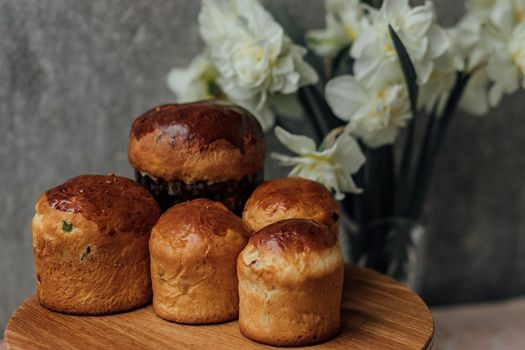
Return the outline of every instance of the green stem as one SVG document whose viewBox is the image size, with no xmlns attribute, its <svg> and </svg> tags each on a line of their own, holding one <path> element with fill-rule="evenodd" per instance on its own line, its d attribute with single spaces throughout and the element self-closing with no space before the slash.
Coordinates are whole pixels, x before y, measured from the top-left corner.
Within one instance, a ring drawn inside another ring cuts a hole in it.
<svg viewBox="0 0 525 350">
<path fill-rule="evenodd" d="M 392 216 L 393 212 L 393 203 L 395 191 L 394 177 L 395 171 L 395 167 L 393 146 L 389 145 L 384 147 L 384 152 L 382 166 L 382 170 L 383 178 L 381 182 L 383 187 L 382 194 L 383 192 L 383 211 L 381 217 L 388 217 Z"/>
<path fill-rule="evenodd" d="M 365 193 L 367 199 L 367 210 L 366 221 L 374 221 L 378 219 L 392 215 L 392 202 L 393 196 L 392 192 L 394 188 L 393 179 L 393 147 L 388 145 L 373 149 L 367 149 L 367 164 L 366 170 L 367 179 Z"/>
<path fill-rule="evenodd" d="M 407 132 L 404 144 L 403 155 L 401 162 L 399 174 L 399 180 L 401 181 L 405 180 L 406 182 L 411 181 L 406 177 L 409 177 L 412 160 L 412 156 L 414 145 L 416 116 L 414 114 L 409 123 Z"/>
<path fill-rule="evenodd" d="M 326 135 L 331 129 L 327 121 L 326 115 L 319 104 L 315 93 L 317 91 L 315 87 L 311 86 L 307 86 L 300 89 L 304 94 L 305 98 L 309 101 L 311 107 L 314 113 L 317 117 L 317 122 L 323 135 Z"/>
<path fill-rule="evenodd" d="M 379 228 L 369 229 L 371 225 L 381 219 L 392 215 L 393 182 L 393 178 L 392 174 L 394 169 L 393 152 L 393 147 L 389 145 L 374 149 L 363 147 L 363 151 L 366 153 L 367 161 L 364 167 L 364 174 L 365 180 L 364 193 L 360 195 L 363 199 L 361 203 L 363 213 L 362 223 L 361 227 L 366 231 L 361 236 L 363 251 L 368 252 L 367 265 L 380 270 L 384 270 L 386 262 L 382 253 L 386 240 L 386 236 L 387 232 Z"/>
<path fill-rule="evenodd" d="M 409 199 L 410 185 L 412 182 L 413 177 L 412 172 L 412 162 L 415 134 L 415 117 L 414 115 L 411 121 L 410 121 L 405 139 L 401 162 L 399 169 L 395 186 L 396 186 L 395 207 L 394 211 L 396 215 L 404 216 L 410 209 L 409 207 L 410 203 Z"/>
<path fill-rule="evenodd" d="M 414 219 L 418 219 L 422 212 L 424 200 L 428 191 L 431 173 L 435 160 L 451 121 L 453 115 L 454 115 L 464 90 L 470 78 L 470 74 L 461 72 L 457 74 L 455 85 L 450 94 L 443 112 L 439 119 L 434 139 L 429 146 L 427 154 L 425 158 L 426 161 L 422 171 L 417 180 L 421 185 L 418 192 L 416 192 L 412 209 L 412 216 Z"/>
<path fill-rule="evenodd" d="M 320 118 L 313 107 L 311 102 L 303 89 L 299 89 L 298 94 L 298 98 L 302 106 L 303 110 L 311 125 L 314 130 L 316 137 L 317 144 L 320 144 L 324 137 L 327 131 L 324 131 L 325 127 L 322 123 L 322 118 Z"/>
<path fill-rule="evenodd" d="M 345 58 L 348 58 L 349 56 L 350 45 L 345 45 L 337 54 L 333 59 L 331 69 L 332 77 L 336 75 L 339 71 L 341 65 Z"/>
<path fill-rule="evenodd" d="M 349 214 L 355 218 L 356 223 L 360 226 L 363 224 L 365 215 L 364 210 L 364 202 L 365 196 L 363 192 L 362 194 L 358 194 L 352 195 L 352 207 L 354 212 Z M 365 187 L 364 172 L 364 167 L 362 167 L 360 171 L 356 175 L 355 173 L 354 179 L 358 187 L 363 188 Z"/>
<path fill-rule="evenodd" d="M 422 177 L 424 172 L 430 146 L 435 137 L 435 131 L 437 108 L 437 103 L 427 117 L 425 129 L 422 141 L 422 145 L 420 148 L 419 155 L 415 167 L 415 173 L 413 176 L 411 183 L 411 188 L 408 194 L 410 201 L 409 207 L 412 213 L 414 210 L 414 203 L 417 191 L 422 185 Z"/>
<path fill-rule="evenodd" d="M 417 105 L 419 89 L 417 82 L 417 73 L 409 55 L 401 40 L 390 24 L 388 27 L 392 41 L 397 54 L 399 63 L 403 73 L 411 109 L 412 117 L 408 125 L 407 132 L 405 139 L 401 162 L 396 183 L 396 194 L 395 211 L 396 215 L 408 215 L 410 208 L 409 206 L 410 202 L 408 194 L 412 177 L 412 163 L 415 134 L 415 125 L 418 114 Z"/>
<path fill-rule="evenodd" d="M 307 86 L 302 88 L 306 91 L 308 95 L 315 104 L 319 110 L 319 111 L 323 117 L 323 120 L 327 129 L 326 133 L 337 127 L 344 125 L 345 123 L 341 120 L 335 116 L 330 107 L 327 103 L 323 96 L 315 86 Z"/>
</svg>

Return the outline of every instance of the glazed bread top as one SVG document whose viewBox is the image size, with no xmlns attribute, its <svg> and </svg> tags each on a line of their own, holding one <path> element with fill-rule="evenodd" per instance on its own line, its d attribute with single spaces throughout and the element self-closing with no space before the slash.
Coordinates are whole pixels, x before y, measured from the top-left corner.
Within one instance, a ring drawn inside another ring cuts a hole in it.
<svg viewBox="0 0 525 350">
<path fill-rule="evenodd" d="M 150 193 L 133 181 L 123 177 L 112 175 L 82 175 L 71 179 L 62 184 L 43 193 L 36 202 L 36 217 L 47 215 L 51 216 L 61 213 L 77 214 L 87 220 L 96 223 L 100 235 L 112 235 L 116 233 L 149 234 L 152 227 L 160 215 L 159 206 Z M 71 225 L 66 220 L 62 225 Z"/>
<path fill-rule="evenodd" d="M 230 211 L 221 203 L 202 198 L 175 205 L 166 211 L 160 218 L 152 230 L 152 235 L 150 241 L 150 253 L 161 259 L 178 261 L 185 260 L 197 261 L 202 264 L 203 259 L 216 258 L 220 260 L 225 256 L 229 256 L 234 262 L 238 253 L 246 243 L 248 239 L 248 232 L 242 220 Z"/>
<path fill-rule="evenodd" d="M 266 226 L 275 222 L 286 219 L 293 218 L 310 219 L 326 225 L 332 232 L 337 233 L 339 225 L 339 209 L 331 193 L 327 190 L 325 186 L 318 182 L 298 177 L 290 177 L 288 178 L 276 179 L 267 181 L 257 187 L 247 202 L 243 212 L 243 219 L 248 227 L 252 232 L 256 232 Z"/>
<path fill-rule="evenodd" d="M 298 219 L 288 219 L 277 222 L 262 229 L 250 239 L 250 244 L 259 249 L 275 255 L 288 255 L 293 256 L 298 254 L 316 251 L 321 251 L 331 247 L 337 243 L 337 239 L 335 235 L 327 229 L 327 227 L 312 220 Z"/>
<path fill-rule="evenodd" d="M 238 258 L 238 270 L 246 278 L 255 280 L 259 278 L 269 283 L 292 284 L 303 282 L 311 278 L 317 278 L 333 272 L 344 264 L 341 250 L 336 236 L 326 226 L 311 220 L 299 219 L 287 219 L 267 226 L 250 238 L 249 242 Z"/>
<path fill-rule="evenodd" d="M 192 103 L 165 105 L 153 108 L 135 120 L 132 124 L 128 149 L 128 156 L 131 164 L 134 168 L 155 178 L 161 178 L 167 181 L 181 180 L 187 183 L 198 181 L 219 182 L 230 180 L 239 180 L 245 176 L 254 174 L 263 168 L 265 157 L 265 144 L 263 131 L 256 118 L 243 108 L 217 101 L 201 101 Z"/>
</svg>

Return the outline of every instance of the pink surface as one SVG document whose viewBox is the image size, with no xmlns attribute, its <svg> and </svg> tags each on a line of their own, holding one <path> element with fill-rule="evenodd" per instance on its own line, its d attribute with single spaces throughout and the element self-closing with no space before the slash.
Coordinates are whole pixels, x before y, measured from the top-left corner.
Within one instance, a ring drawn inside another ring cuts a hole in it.
<svg viewBox="0 0 525 350">
<path fill-rule="evenodd" d="M 502 302 L 438 308 L 432 309 L 435 325 L 434 350 L 457 350 L 471 349 L 482 350 L 525 349 L 525 297 Z"/>
</svg>

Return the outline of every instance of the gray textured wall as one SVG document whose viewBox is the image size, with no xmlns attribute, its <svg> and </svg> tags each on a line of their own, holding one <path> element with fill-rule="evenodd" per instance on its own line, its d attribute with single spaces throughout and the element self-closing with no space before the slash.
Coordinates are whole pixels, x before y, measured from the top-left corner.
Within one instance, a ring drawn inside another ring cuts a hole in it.
<svg viewBox="0 0 525 350">
<path fill-rule="evenodd" d="M 34 291 L 30 226 L 34 201 L 41 192 L 77 174 L 114 172 L 131 177 L 126 155 L 128 128 L 133 118 L 153 105 L 171 101 L 172 97 L 164 82 L 166 72 L 172 67 L 185 65 L 201 47 L 196 25 L 199 1 L 136 0 L 132 1 L 0 0 L 0 184 L 0 330 L 16 306 Z M 504 106 L 482 119 L 458 114 L 437 165 L 428 209 L 429 241 L 427 268 L 424 283 L 424 296 L 430 302 L 439 303 L 493 299 L 525 292 L 525 231 L 525 159 L 521 153 L 525 146 L 525 127 L 523 94 L 505 99 Z M 323 19 L 322 1 L 286 1 L 292 14 L 308 27 L 321 26 Z M 463 10 L 460 1 L 437 1 L 438 12 L 448 21 Z M 270 176 L 283 175 L 283 169 L 273 169 Z"/>
</svg>

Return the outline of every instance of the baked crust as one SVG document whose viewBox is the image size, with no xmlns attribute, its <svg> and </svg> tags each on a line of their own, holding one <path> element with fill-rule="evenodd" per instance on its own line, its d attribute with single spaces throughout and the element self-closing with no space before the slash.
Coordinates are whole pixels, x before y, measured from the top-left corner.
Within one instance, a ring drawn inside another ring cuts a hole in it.
<svg viewBox="0 0 525 350">
<path fill-rule="evenodd" d="M 158 205 L 149 193 L 131 180 L 112 175 L 84 175 L 72 179 L 42 194 L 38 199 L 35 206 L 35 215 L 32 222 L 33 246 L 37 284 L 37 292 L 40 303 L 47 308 L 57 311 L 75 314 L 107 314 L 131 309 L 148 303 L 151 299 L 151 283 L 149 273 L 148 242 L 151 228 L 161 213 Z"/>
<path fill-rule="evenodd" d="M 240 107 L 216 101 L 201 101 L 192 103 L 163 105 L 150 110 L 135 120 L 132 124 L 128 148 L 128 156 L 131 164 L 136 170 L 146 173 L 154 178 L 161 178 L 167 181 L 181 180 L 187 183 L 198 181 L 219 182 L 230 180 L 239 180 L 245 176 L 252 175 L 264 167 L 265 155 L 265 143 L 262 129 L 256 118 L 246 110 Z"/>
<path fill-rule="evenodd" d="M 238 313 L 238 296 L 236 266 L 236 258 L 248 241 L 248 233 L 241 219 L 226 209 L 223 204 L 206 199 L 197 199 L 176 205 L 165 212 L 154 227 L 150 241 L 151 269 L 153 292 L 153 309 L 159 317 L 172 321 L 189 324 L 200 324 L 224 322 L 237 318 Z"/>
<path fill-rule="evenodd" d="M 325 225 L 336 235 L 338 235 L 340 214 L 339 213 L 339 208 L 332 195 L 325 186 L 318 182 L 298 177 L 287 177 L 289 178 L 276 179 L 267 181 L 258 186 L 252 194 L 245 205 L 242 217 L 247 226 L 252 232 L 256 232 L 270 224 L 286 219 L 295 218 L 310 219 Z"/>
<path fill-rule="evenodd" d="M 327 227 L 310 220 L 290 219 L 270 225 L 253 236 L 238 258 L 237 269 L 239 284 L 239 323 L 242 334 L 249 338 L 269 345 L 286 346 L 300 346 L 313 344 L 328 340 L 337 334 L 341 326 L 340 314 L 344 269 L 344 262 L 339 244 Z"/>
</svg>

